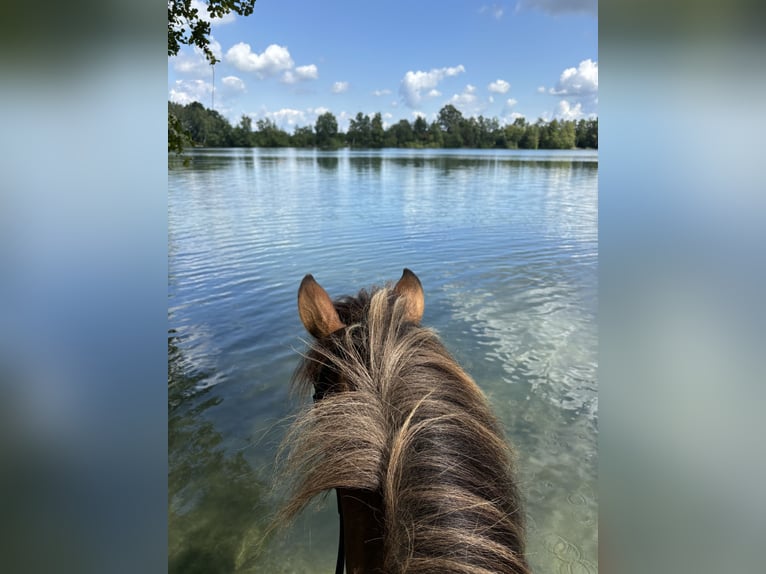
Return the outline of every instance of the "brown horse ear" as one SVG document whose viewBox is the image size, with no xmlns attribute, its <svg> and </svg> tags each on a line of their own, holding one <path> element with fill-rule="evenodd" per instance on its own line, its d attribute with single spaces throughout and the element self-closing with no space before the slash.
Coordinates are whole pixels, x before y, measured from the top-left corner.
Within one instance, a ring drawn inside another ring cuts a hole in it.
<svg viewBox="0 0 766 574">
<path fill-rule="evenodd" d="M 404 268 L 402 276 L 394 288 L 395 292 L 406 301 L 405 319 L 414 323 L 419 323 L 422 317 L 424 310 L 424 292 L 420 281 L 416 275 L 408 269 Z"/>
<path fill-rule="evenodd" d="M 298 309 L 301 320 L 307 331 L 316 338 L 325 337 L 337 330 L 346 327 L 341 321 L 328 294 L 314 279 L 312 275 L 308 273 L 301 282 L 298 294 Z"/>
</svg>

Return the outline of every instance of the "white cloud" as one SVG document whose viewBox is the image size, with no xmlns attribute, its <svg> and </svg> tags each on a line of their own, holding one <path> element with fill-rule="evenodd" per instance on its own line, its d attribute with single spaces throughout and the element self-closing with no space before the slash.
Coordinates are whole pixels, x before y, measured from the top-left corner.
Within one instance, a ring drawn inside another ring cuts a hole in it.
<svg viewBox="0 0 766 574">
<path fill-rule="evenodd" d="M 479 14 L 487 14 L 491 15 L 494 19 L 499 20 L 503 17 L 504 9 L 501 5 L 495 4 L 490 5 L 492 6 L 484 5 L 479 9 Z"/>
<path fill-rule="evenodd" d="M 309 123 L 305 112 L 297 109 L 284 108 L 277 111 L 265 113 L 264 116 L 274 121 L 278 125 L 283 128 L 288 127 L 293 127 L 305 125 Z"/>
<path fill-rule="evenodd" d="M 205 106 L 209 106 L 213 87 L 212 84 L 203 80 L 176 80 L 174 87 L 169 91 L 169 100 L 178 104 L 186 105 L 195 101 L 201 103 Z"/>
<path fill-rule="evenodd" d="M 510 83 L 501 79 L 491 82 L 488 86 L 488 91 L 495 93 L 503 94 L 507 93 L 510 88 Z"/>
<path fill-rule="evenodd" d="M 175 71 L 180 73 L 196 75 L 211 74 L 211 66 L 201 49 L 195 46 L 191 49 L 183 47 L 176 56 L 168 57 Z M 222 57 L 222 52 L 221 45 L 211 35 L 209 47 L 214 56 L 220 60 Z"/>
<path fill-rule="evenodd" d="M 240 41 L 228 50 L 225 57 L 226 61 L 238 69 L 245 72 L 253 72 L 260 78 L 270 77 L 282 72 L 293 68 L 294 63 L 287 48 L 274 44 L 269 45 L 262 54 L 252 52 L 250 45 Z"/>
<path fill-rule="evenodd" d="M 433 89 L 428 92 L 428 97 L 438 97 L 442 95 L 442 94 L 439 90 L 435 89 Z"/>
<path fill-rule="evenodd" d="M 332 111 L 327 108 L 322 106 L 315 108 L 308 108 L 308 112 L 318 117 L 319 116 L 330 111 Z"/>
<path fill-rule="evenodd" d="M 598 63 L 588 59 L 580 62 L 578 68 L 569 68 L 563 71 L 555 88 L 551 88 L 549 93 L 553 95 L 582 96 L 587 96 L 596 95 L 598 91 Z"/>
<path fill-rule="evenodd" d="M 289 108 L 284 108 L 274 111 L 267 111 L 264 107 L 258 115 L 259 117 L 271 119 L 281 128 L 291 132 L 296 127 L 314 126 L 318 117 L 323 114 L 330 111 L 327 107 L 320 107 L 314 108 L 307 108 L 304 110 Z M 342 111 L 335 116 L 340 126 L 347 122 L 349 116 L 346 111 Z"/>
<path fill-rule="evenodd" d="M 543 94 L 547 91 L 546 90 L 545 86 L 538 86 L 537 91 L 537 93 Z"/>
<path fill-rule="evenodd" d="M 222 79 L 222 84 L 225 90 L 230 93 L 244 93 L 246 90 L 246 88 L 243 80 L 238 77 L 234 76 L 227 76 Z"/>
<path fill-rule="evenodd" d="M 502 116 L 500 120 L 502 124 L 509 125 L 513 123 L 517 119 L 521 118 L 525 119 L 527 117 L 523 114 L 518 112 L 512 112 L 508 113 L 509 110 L 506 109 L 506 115 Z"/>
<path fill-rule="evenodd" d="M 597 15 L 598 9 L 598 0 L 518 0 L 516 7 L 516 12 L 527 10 L 539 10 L 551 15 L 566 13 L 583 13 Z"/>
<path fill-rule="evenodd" d="M 191 7 L 197 9 L 199 18 L 205 21 L 210 22 L 211 26 L 217 26 L 231 23 L 235 21 L 236 17 L 235 13 L 230 12 L 219 18 L 211 18 L 207 9 L 207 3 L 200 0 L 191 0 Z"/>
<path fill-rule="evenodd" d="M 548 94 L 560 97 L 557 110 L 554 116 L 561 119 L 578 119 L 586 116 L 595 118 L 598 101 L 598 62 L 587 59 L 580 62 L 577 68 L 572 67 L 563 70 L 555 87 L 548 90 Z"/>
<path fill-rule="evenodd" d="M 339 129 L 343 131 L 347 131 L 349 124 L 350 116 L 347 111 L 343 110 L 336 117 L 338 124 Z"/>
<path fill-rule="evenodd" d="M 480 115 L 486 107 L 486 103 L 479 100 L 479 99 L 476 93 L 477 90 L 475 86 L 467 84 L 462 93 L 453 95 L 447 103 L 453 105 L 461 111 L 464 115 L 468 117 Z"/>
<path fill-rule="evenodd" d="M 460 65 L 454 67 L 445 67 L 431 70 L 427 72 L 423 71 L 408 71 L 405 75 L 401 82 L 399 91 L 401 96 L 408 107 L 413 108 L 418 108 L 423 98 L 422 92 L 431 93 L 444 78 L 454 76 L 465 71 L 464 66 Z"/>
<path fill-rule="evenodd" d="M 391 90 L 387 89 L 380 89 L 372 92 L 372 95 L 376 96 L 380 96 L 389 95 L 392 93 Z"/>
<path fill-rule="evenodd" d="M 292 84 L 303 81 L 318 79 L 318 70 L 315 64 L 297 67 L 293 70 L 289 70 L 285 71 L 281 79 L 282 83 Z"/>
<path fill-rule="evenodd" d="M 576 120 L 582 118 L 586 115 L 583 111 L 583 107 L 581 102 L 576 103 L 573 107 L 567 100 L 561 100 L 558 105 L 558 109 L 555 115 L 558 118 L 564 120 Z"/>
<path fill-rule="evenodd" d="M 513 98 L 510 98 L 506 100 L 505 106 L 506 108 L 510 108 L 516 105 L 518 102 L 517 100 Z"/>
<path fill-rule="evenodd" d="M 343 93 L 349 90 L 349 82 L 345 81 L 338 81 L 333 84 L 332 88 L 332 93 L 337 94 Z"/>
</svg>

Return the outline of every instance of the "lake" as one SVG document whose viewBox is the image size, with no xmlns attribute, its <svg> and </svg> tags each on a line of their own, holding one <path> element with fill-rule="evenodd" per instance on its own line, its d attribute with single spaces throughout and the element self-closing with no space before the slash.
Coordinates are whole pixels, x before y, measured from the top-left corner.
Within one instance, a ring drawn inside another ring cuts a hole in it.
<svg viewBox="0 0 766 574">
<path fill-rule="evenodd" d="M 597 450 L 598 428 L 597 368 L 598 156 L 596 151 L 432 150 L 322 151 L 287 149 L 208 149 L 187 151 L 188 167 L 171 157 L 168 178 L 168 256 L 169 572 L 334 572 L 338 525 L 334 495 L 307 510 L 290 529 L 263 537 L 280 497 L 272 485 L 274 457 L 290 416 L 300 404 L 289 396 L 289 382 L 307 337 L 296 308 L 297 288 L 308 272 L 334 297 L 398 279 L 406 266 L 422 280 L 426 298 L 423 324 L 437 330 L 446 346 L 487 395 L 517 453 L 520 480 L 529 519 L 528 556 L 535 572 L 597 573 Z"/>
</svg>

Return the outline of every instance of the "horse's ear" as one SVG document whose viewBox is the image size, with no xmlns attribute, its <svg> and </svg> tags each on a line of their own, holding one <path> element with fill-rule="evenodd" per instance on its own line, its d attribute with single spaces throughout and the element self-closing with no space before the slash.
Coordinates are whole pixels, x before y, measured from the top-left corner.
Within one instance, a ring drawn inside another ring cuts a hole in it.
<svg viewBox="0 0 766 574">
<path fill-rule="evenodd" d="M 419 323 L 422 317 L 424 310 L 424 292 L 420 281 L 416 275 L 408 269 L 404 268 L 402 276 L 394 288 L 395 292 L 406 301 L 405 319 L 414 323 Z"/>
<path fill-rule="evenodd" d="M 335 331 L 346 327 L 341 321 L 328 294 L 314 279 L 312 275 L 308 273 L 301 282 L 298 294 L 298 309 L 301 320 L 307 331 L 316 338 L 325 337 Z"/>
</svg>

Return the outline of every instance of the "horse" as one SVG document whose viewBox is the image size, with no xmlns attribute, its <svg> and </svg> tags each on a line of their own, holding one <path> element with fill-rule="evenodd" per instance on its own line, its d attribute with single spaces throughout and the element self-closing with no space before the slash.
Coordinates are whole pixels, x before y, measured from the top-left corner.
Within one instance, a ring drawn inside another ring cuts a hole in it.
<svg viewBox="0 0 766 574">
<path fill-rule="evenodd" d="M 341 535 L 337 572 L 362 573 L 530 573 L 525 551 L 525 517 L 515 476 L 514 454 L 482 391 L 449 353 L 433 330 L 420 326 L 424 310 L 424 292 L 419 278 L 406 267 L 397 284 L 361 290 L 357 295 L 332 299 L 310 274 L 303 278 L 298 291 L 298 309 L 301 322 L 312 338 L 292 380 L 296 388 L 305 395 L 313 391 L 314 402 L 298 415 L 287 433 L 283 449 L 291 493 L 282 511 L 282 518 L 292 520 L 315 496 L 335 489 L 340 513 Z"/>
</svg>

